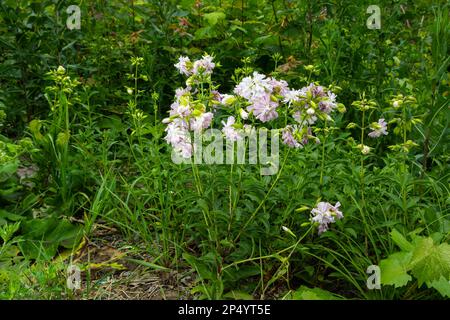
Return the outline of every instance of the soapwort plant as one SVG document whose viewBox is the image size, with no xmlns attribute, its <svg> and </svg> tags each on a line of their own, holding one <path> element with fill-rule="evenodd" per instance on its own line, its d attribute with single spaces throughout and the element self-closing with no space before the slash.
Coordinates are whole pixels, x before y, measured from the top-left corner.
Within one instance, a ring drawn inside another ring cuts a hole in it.
<svg viewBox="0 0 450 320">
<path fill-rule="evenodd" d="M 281 132 L 281 141 L 285 145 L 283 161 L 268 190 L 253 211 L 244 220 L 238 221 L 235 214 L 237 199 L 233 193 L 234 173 L 241 177 L 247 170 L 242 163 L 226 162 L 230 164 L 229 185 L 229 216 L 224 240 L 219 238 L 218 219 L 205 204 L 201 209 L 209 240 L 208 253 L 210 263 L 216 264 L 216 275 L 203 278 L 211 280 L 212 284 L 208 286 L 203 283 L 198 288 L 207 298 L 216 298 L 221 296 L 223 274 L 221 270 L 226 270 L 226 251 L 224 246 L 233 247 L 242 241 L 242 237 L 253 223 L 280 179 L 290 154 L 294 152 L 306 152 L 305 146 L 312 142 L 318 145 L 322 143 L 316 133 L 323 131 L 325 140 L 329 131 L 327 124 L 333 122 L 332 115 L 336 112 L 345 112 L 345 107 L 336 101 L 336 95 L 331 88 L 324 87 L 317 83 L 309 82 L 313 69 L 309 67 L 308 84 L 300 89 L 290 88 L 287 82 L 262 74 L 250 67 L 248 59 L 243 59 L 244 67 L 236 70 L 233 78 L 236 84 L 231 93 L 219 93 L 219 86 L 212 81 L 213 71 L 217 66 L 212 57 L 206 54 L 201 59 L 192 61 L 187 57 L 180 57 L 175 66 L 181 75 L 186 77 L 186 87 L 177 89 L 168 116 L 162 121 L 167 125 L 165 139 L 172 147 L 178 157 L 190 160 L 195 187 L 199 198 L 204 198 L 206 192 L 195 154 L 206 140 L 194 138 L 200 133 L 210 132 L 214 125 L 221 126 L 221 136 L 215 137 L 216 141 L 224 138 L 226 146 L 242 143 L 246 145 L 252 144 L 249 132 L 269 129 L 275 132 Z M 339 201 L 335 205 L 322 201 L 319 197 L 317 207 L 311 210 L 310 223 L 312 227 L 300 238 L 302 239 L 317 226 L 319 235 L 329 229 L 331 223 L 343 218 Z M 184 258 L 198 270 L 199 259 L 185 253 Z M 322 148 L 320 185 L 322 185 L 326 149 Z M 269 284 L 280 278 L 288 264 L 283 263 L 278 273 Z M 222 152 L 223 144 L 219 144 L 215 152 Z M 267 285 L 260 288 L 263 296 L 267 289 Z M 271 134 L 273 150 L 273 139 L 278 139 L 278 135 Z M 318 127 L 317 123 L 326 123 L 324 128 Z M 286 259 L 295 252 L 296 244 Z M 249 158 L 252 158 L 252 149 L 249 149 Z M 224 164 L 220 161 L 215 164 Z M 235 153 L 239 151 L 232 148 Z"/>
</svg>

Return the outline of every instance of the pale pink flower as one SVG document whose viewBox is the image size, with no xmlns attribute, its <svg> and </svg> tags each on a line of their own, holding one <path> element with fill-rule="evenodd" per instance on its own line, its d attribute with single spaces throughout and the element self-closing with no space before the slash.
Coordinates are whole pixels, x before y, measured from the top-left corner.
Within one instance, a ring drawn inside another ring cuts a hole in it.
<svg viewBox="0 0 450 320">
<path fill-rule="evenodd" d="M 279 116 L 276 110 L 279 104 L 271 99 L 270 95 L 266 95 L 252 102 L 254 103 L 247 107 L 247 111 L 252 112 L 256 118 L 262 122 L 267 122 L 271 120 L 275 119 Z"/>
<path fill-rule="evenodd" d="M 191 63 L 189 57 L 180 56 L 179 58 L 179 62 L 178 63 L 174 65 L 179 71 L 182 74 L 189 76 L 192 74 L 190 65 Z"/>
<path fill-rule="evenodd" d="M 213 113 L 211 112 L 205 112 L 198 116 L 190 119 L 190 129 L 194 131 L 198 132 L 209 127 L 212 121 L 213 117 Z"/>
<path fill-rule="evenodd" d="M 214 68 L 215 68 L 215 64 L 212 60 L 214 59 L 210 56 L 206 55 L 202 57 L 202 59 L 195 61 L 193 65 L 193 71 L 192 69 L 193 74 L 198 75 L 202 74 L 206 75 L 211 74 Z"/>
<path fill-rule="evenodd" d="M 175 97 L 178 102 L 179 100 L 179 98 L 190 93 L 191 87 L 187 86 L 189 87 L 183 88 L 177 88 L 175 91 Z"/>
<path fill-rule="evenodd" d="M 270 78 L 269 83 L 271 84 L 273 93 L 279 94 L 284 97 L 284 96 L 290 92 L 288 85 L 288 83 L 284 80 L 278 80 L 274 78 Z"/>
<path fill-rule="evenodd" d="M 252 101 L 260 99 L 268 94 L 272 92 L 273 87 L 271 83 L 271 79 L 266 77 L 266 76 L 255 71 L 252 76 L 246 77 L 235 87 L 234 92 L 238 95 L 252 102 Z"/>
<path fill-rule="evenodd" d="M 312 216 L 311 221 L 318 223 L 318 233 L 319 235 L 328 230 L 329 224 L 334 223 L 338 220 L 343 218 L 342 212 L 338 209 L 340 206 L 340 202 L 337 202 L 334 206 L 327 202 L 319 202 L 315 208 L 311 210 Z"/>
<path fill-rule="evenodd" d="M 223 105 L 228 106 L 230 106 L 236 99 L 237 98 L 233 95 L 227 94 L 223 94 L 220 101 Z"/>
<path fill-rule="evenodd" d="M 175 152 L 179 153 L 182 157 L 186 158 L 190 158 L 192 154 L 192 148 L 190 135 L 188 129 L 187 131 L 187 126 L 184 120 L 178 118 L 170 122 L 165 130 L 167 134 L 164 139 L 174 148 Z"/>
<path fill-rule="evenodd" d="M 377 138 L 381 136 L 382 135 L 386 135 L 388 134 L 387 129 L 387 124 L 384 118 L 382 118 L 378 120 L 378 123 L 373 123 L 370 125 L 370 129 L 373 131 L 369 133 L 368 136 L 372 138 Z"/>
<path fill-rule="evenodd" d="M 287 145 L 292 148 L 301 148 L 302 146 L 302 144 L 298 142 L 295 138 L 293 134 L 293 132 L 295 129 L 295 127 L 289 125 L 282 129 L 282 139 L 283 143 Z"/>
<path fill-rule="evenodd" d="M 180 103 L 179 102 L 175 102 L 171 104 L 171 109 L 169 112 L 170 116 L 178 116 L 184 118 L 189 116 L 192 112 L 192 111 L 189 105 L 180 105 Z"/>
<path fill-rule="evenodd" d="M 227 140 L 234 141 L 241 139 L 241 137 L 238 132 L 233 126 L 235 123 L 235 119 L 233 116 L 229 116 L 231 117 L 228 117 L 227 122 L 222 121 L 223 126 L 222 131 L 225 136 Z"/>
</svg>

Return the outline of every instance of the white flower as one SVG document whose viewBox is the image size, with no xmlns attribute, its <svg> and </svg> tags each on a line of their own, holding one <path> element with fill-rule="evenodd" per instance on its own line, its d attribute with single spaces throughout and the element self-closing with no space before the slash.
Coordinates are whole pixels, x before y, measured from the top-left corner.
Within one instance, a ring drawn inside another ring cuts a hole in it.
<svg viewBox="0 0 450 320">
<path fill-rule="evenodd" d="M 192 74 L 190 69 L 192 68 L 190 66 L 191 62 L 189 58 L 189 57 L 180 56 L 179 58 L 179 62 L 178 63 L 174 65 L 179 71 L 182 74 L 189 76 Z"/>
<path fill-rule="evenodd" d="M 317 121 L 317 117 L 313 114 L 313 115 L 306 114 L 306 118 L 300 111 L 296 111 L 293 115 L 293 117 L 297 122 L 298 123 L 303 125 L 307 124 L 312 125 Z"/>
<path fill-rule="evenodd" d="M 340 206 L 340 202 L 337 202 L 334 206 L 327 202 L 319 202 L 315 208 L 310 211 L 314 215 L 311 219 L 312 222 L 318 223 L 318 233 L 319 235 L 328 230 L 329 224 L 334 223 L 338 220 L 343 218 L 342 212 L 338 209 Z"/>
<path fill-rule="evenodd" d="M 371 149 L 369 146 L 360 144 L 357 147 L 360 149 L 362 154 L 365 155 L 369 154 Z"/>
<path fill-rule="evenodd" d="M 382 135 L 386 135 L 388 134 L 387 129 L 387 124 L 384 118 L 380 118 L 377 123 L 373 123 L 370 125 L 370 129 L 373 131 L 369 133 L 368 136 L 372 138 L 377 138 L 381 136 Z"/>
<path fill-rule="evenodd" d="M 221 98 L 221 103 L 227 106 L 231 105 L 236 99 L 237 98 L 233 95 L 227 94 L 223 94 Z"/>
<path fill-rule="evenodd" d="M 206 112 L 190 120 L 190 129 L 194 131 L 198 132 L 209 127 L 212 121 L 213 117 L 213 113 L 211 112 Z"/>
<path fill-rule="evenodd" d="M 293 132 L 297 128 L 290 125 L 287 125 L 282 131 L 282 142 L 288 146 L 292 148 L 301 148 L 302 146 L 302 144 L 297 141 L 293 135 L 292 131 Z"/>
<path fill-rule="evenodd" d="M 241 139 L 241 137 L 237 131 L 233 126 L 235 122 L 235 118 L 233 116 L 229 116 L 231 117 L 228 117 L 227 122 L 222 121 L 222 123 L 224 126 L 222 129 L 222 131 L 225 136 L 227 140 L 234 141 Z"/>
<path fill-rule="evenodd" d="M 193 74 L 198 75 L 203 74 L 208 75 L 206 74 L 211 74 L 213 69 L 215 68 L 215 63 L 212 62 L 212 57 L 208 55 L 204 55 L 202 59 L 195 61 L 193 65 L 193 71 L 192 69 Z"/>
<path fill-rule="evenodd" d="M 299 101 L 300 97 L 302 97 L 304 94 L 305 93 L 300 90 L 287 90 L 284 94 L 283 96 L 284 98 L 283 102 L 287 103 Z"/>
<path fill-rule="evenodd" d="M 255 71 L 251 77 L 246 77 L 235 87 L 234 92 L 238 95 L 252 102 L 256 100 L 260 99 L 267 95 L 271 93 L 273 89 L 270 78 L 266 78 L 266 76 Z"/>
<path fill-rule="evenodd" d="M 238 111 L 240 112 L 240 117 L 244 120 L 248 119 L 248 114 L 249 116 L 248 112 L 247 112 L 243 109 L 242 108 Z"/>
<path fill-rule="evenodd" d="M 308 115 L 314 115 L 315 111 L 313 108 L 308 108 L 306 112 Z"/>
</svg>

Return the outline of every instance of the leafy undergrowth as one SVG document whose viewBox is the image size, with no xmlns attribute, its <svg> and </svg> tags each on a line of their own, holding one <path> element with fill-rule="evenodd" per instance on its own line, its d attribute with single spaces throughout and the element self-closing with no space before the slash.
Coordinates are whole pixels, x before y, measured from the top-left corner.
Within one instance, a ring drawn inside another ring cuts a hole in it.
<svg viewBox="0 0 450 320">
<path fill-rule="evenodd" d="M 167 269 L 152 263 L 155 259 L 147 254 L 148 251 L 143 244 L 134 244 L 127 241 L 114 229 L 96 223 L 95 229 L 90 238 L 84 238 L 75 250 L 62 251 L 52 260 L 46 263 L 26 263 L 16 264 L 10 269 L 1 273 L 2 282 L 0 299 L 84 299 L 116 300 L 131 299 L 137 300 L 168 299 L 189 299 L 193 298 L 189 290 L 192 285 L 192 271 L 184 269 L 179 271 Z M 77 266 L 79 271 L 79 278 L 71 271 L 70 266 Z M 72 288 L 68 282 L 73 284 Z"/>
</svg>

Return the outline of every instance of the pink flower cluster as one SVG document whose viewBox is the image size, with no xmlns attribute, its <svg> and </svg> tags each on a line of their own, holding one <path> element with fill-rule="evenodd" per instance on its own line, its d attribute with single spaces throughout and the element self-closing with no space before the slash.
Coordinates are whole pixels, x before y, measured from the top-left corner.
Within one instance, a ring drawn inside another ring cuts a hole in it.
<svg viewBox="0 0 450 320">
<path fill-rule="evenodd" d="M 277 80 L 273 78 L 266 78 L 266 76 L 254 71 L 253 76 L 246 77 L 234 88 L 234 93 L 248 101 L 247 112 L 252 112 L 255 117 L 262 122 L 267 122 L 278 117 L 277 109 L 280 105 L 280 100 L 277 95 L 283 96 L 285 94 L 289 91 L 287 82 L 283 80 Z"/>
<path fill-rule="evenodd" d="M 215 69 L 215 64 L 212 57 L 208 55 L 203 55 L 202 59 L 196 60 L 193 64 L 188 57 L 180 56 L 178 63 L 173 65 L 178 69 L 180 73 L 186 76 L 197 75 L 208 75 L 212 74 L 214 67 Z"/>
<path fill-rule="evenodd" d="M 282 114 L 285 127 L 281 129 L 283 143 L 292 148 L 301 148 L 312 138 L 318 143 L 318 138 L 314 137 L 311 127 L 318 119 L 331 120 L 330 114 L 337 108 L 336 95 L 322 86 L 313 83 L 298 90 L 290 89 L 286 81 L 268 77 L 255 71 L 252 75 L 243 78 L 235 87 L 232 94 L 222 94 L 215 90 L 210 77 L 216 65 L 211 56 L 205 55 L 200 59 L 192 62 L 188 57 L 181 56 L 175 66 L 180 73 L 188 77 L 186 88 L 176 89 L 175 101 L 171 106 L 170 117 L 163 121 L 168 124 L 166 130 L 167 134 L 166 141 L 188 158 L 192 153 L 192 147 L 189 142 L 190 132 L 203 130 L 208 128 L 214 119 L 217 108 L 222 108 L 226 113 L 235 112 L 221 122 L 223 135 L 230 141 L 235 141 L 241 138 L 238 128 L 250 126 L 245 121 L 255 119 L 263 123 L 277 120 Z M 199 89 L 199 84 L 209 82 L 207 87 L 211 89 L 206 107 L 204 91 Z M 202 98 L 196 100 L 196 94 L 202 91 Z"/>
<path fill-rule="evenodd" d="M 171 106 L 171 110 L 169 111 L 170 117 L 163 120 L 163 123 L 167 124 L 165 140 L 182 156 L 186 158 L 191 158 L 193 150 L 190 132 L 193 131 L 199 132 L 209 127 L 213 119 L 213 113 L 206 111 L 203 105 L 195 101 L 192 96 L 191 87 L 181 88 L 176 90 L 175 101 Z"/>
</svg>

